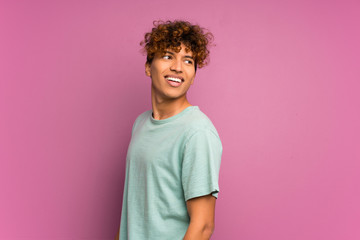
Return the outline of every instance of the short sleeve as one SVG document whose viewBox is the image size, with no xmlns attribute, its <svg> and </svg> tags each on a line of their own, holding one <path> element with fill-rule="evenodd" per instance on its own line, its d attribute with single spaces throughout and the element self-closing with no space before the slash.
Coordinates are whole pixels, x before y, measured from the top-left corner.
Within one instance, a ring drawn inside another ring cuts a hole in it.
<svg viewBox="0 0 360 240">
<path fill-rule="evenodd" d="M 186 201 L 192 198 L 203 196 L 210 194 L 217 198 L 218 197 L 219 187 L 218 181 L 222 152 L 222 145 L 219 136 L 214 132 L 210 130 L 199 130 L 190 137 L 186 143 L 184 151 L 182 166 L 182 182 L 185 199 Z"/>
</svg>

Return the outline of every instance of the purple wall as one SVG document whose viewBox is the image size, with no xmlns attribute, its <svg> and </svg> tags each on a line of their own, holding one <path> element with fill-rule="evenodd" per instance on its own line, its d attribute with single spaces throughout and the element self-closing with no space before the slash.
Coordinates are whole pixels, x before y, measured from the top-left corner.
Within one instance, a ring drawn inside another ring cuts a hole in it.
<svg viewBox="0 0 360 240">
<path fill-rule="evenodd" d="M 189 94 L 190 103 L 198 106 L 212 119 L 220 134 L 224 148 L 220 180 L 220 193 L 216 209 L 216 229 L 212 239 L 221 240 L 235 239 L 250 240 L 351 240 L 360 239 L 360 186 L 360 123 L 359 71 L 360 54 L 359 1 L 353 1 L 177 1 L 81 1 L 9 1 L 0 2 L 0 239 L 14 240 L 63 239 L 113 239 L 119 225 L 123 190 L 125 159 L 132 124 L 137 115 L 150 108 L 150 81 L 144 74 L 145 56 L 141 55 L 139 43 L 145 32 L 151 29 L 153 20 L 182 18 L 207 27 L 215 36 L 216 47 L 212 48 L 210 65 L 199 71 Z"/>
</svg>

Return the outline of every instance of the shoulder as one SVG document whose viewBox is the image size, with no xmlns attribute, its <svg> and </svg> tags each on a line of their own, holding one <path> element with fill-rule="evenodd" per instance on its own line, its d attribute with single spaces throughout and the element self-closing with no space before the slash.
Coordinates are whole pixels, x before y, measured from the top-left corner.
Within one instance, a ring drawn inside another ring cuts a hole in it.
<svg viewBox="0 0 360 240">
<path fill-rule="evenodd" d="M 135 120 L 133 125 L 132 132 L 134 132 L 134 131 L 140 123 L 142 123 L 147 120 L 151 116 L 152 112 L 152 110 L 147 110 L 149 111 L 146 111 L 140 114 Z"/>
<path fill-rule="evenodd" d="M 190 138 L 192 136 L 196 134 L 208 134 L 212 135 L 220 140 L 219 134 L 218 133 L 214 125 L 208 116 L 204 113 L 197 107 L 195 107 L 188 116 L 185 123 L 184 123 L 188 137 Z"/>
<path fill-rule="evenodd" d="M 142 113 L 136 118 L 135 122 L 140 121 L 144 119 L 148 119 L 152 113 L 152 110 L 148 110 Z"/>
</svg>

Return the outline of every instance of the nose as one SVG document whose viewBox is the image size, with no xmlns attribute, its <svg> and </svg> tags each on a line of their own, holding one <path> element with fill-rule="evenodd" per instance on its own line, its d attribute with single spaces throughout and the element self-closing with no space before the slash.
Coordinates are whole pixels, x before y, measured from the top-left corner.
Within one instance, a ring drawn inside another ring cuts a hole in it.
<svg viewBox="0 0 360 240">
<path fill-rule="evenodd" d="M 175 59 L 174 59 L 170 68 L 170 70 L 177 72 L 182 72 L 182 64 L 181 60 Z"/>
</svg>

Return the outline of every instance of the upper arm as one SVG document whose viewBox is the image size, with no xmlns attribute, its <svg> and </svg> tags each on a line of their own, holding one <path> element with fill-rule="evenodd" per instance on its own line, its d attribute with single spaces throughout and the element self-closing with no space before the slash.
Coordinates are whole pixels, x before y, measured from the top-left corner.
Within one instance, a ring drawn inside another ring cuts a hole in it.
<svg viewBox="0 0 360 240">
<path fill-rule="evenodd" d="M 215 208 L 216 198 L 210 194 L 211 195 L 207 195 L 190 199 L 186 202 L 187 208 L 190 218 L 191 225 L 192 224 L 204 224 L 209 225 L 213 227 L 214 226 L 215 212 Z"/>
<path fill-rule="evenodd" d="M 182 167 L 182 183 L 185 200 L 187 200 L 201 196 L 211 194 L 216 198 L 219 191 L 218 179 L 222 152 L 222 148 L 221 141 L 215 133 L 209 130 L 198 130 L 188 139 L 184 148 Z"/>
</svg>

